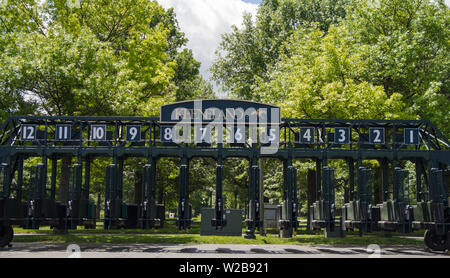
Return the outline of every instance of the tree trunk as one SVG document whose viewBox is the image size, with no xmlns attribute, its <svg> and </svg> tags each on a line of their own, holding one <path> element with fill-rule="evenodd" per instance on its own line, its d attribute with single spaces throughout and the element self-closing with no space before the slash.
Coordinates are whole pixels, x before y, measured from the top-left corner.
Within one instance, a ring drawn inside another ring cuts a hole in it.
<svg viewBox="0 0 450 278">
<path fill-rule="evenodd" d="M 317 188 L 316 179 L 316 171 L 314 170 L 308 170 L 307 175 L 307 179 L 308 193 L 307 191 L 308 198 L 307 221 L 308 229 L 313 229 L 310 226 L 312 219 L 310 219 L 310 208 L 316 199 L 316 190 L 317 192 L 316 186 Z"/>
<path fill-rule="evenodd" d="M 373 189 L 374 201 L 374 205 L 382 203 L 383 193 L 382 185 L 381 168 L 379 167 L 375 167 L 373 173 Z"/>
<path fill-rule="evenodd" d="M 100 219 L 100 214 L 102 202 L 101 199 L 101 193 L 98 193 L 97 202 L 97 219 Z"/>
<path fill-rule="evenodd" d="M 139 205 L 143 201 L 142 198 L 142 178 L 143 180 L 142 171 L 139 169 L 135 171 L 135 176 L 134 193 L 134 202 Z"/>
<path fill-rule="evenodd" d="M 70 173 L 69 168 L 71 165 L 72 161 L 72 157 L 63 157 L 61 163 L 61 177 L 59 187 L 60 187 L 59 194 L 59 201 L 65 204 L 68 200 L 68 192 Z"/>
</svg>

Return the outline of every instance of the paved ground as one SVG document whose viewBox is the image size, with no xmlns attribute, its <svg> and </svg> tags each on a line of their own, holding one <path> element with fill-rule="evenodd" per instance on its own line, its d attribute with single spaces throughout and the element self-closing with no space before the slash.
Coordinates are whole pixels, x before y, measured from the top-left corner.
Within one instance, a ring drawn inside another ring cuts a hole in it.
<svg viewBox="0 0 450 278">
<path fill-rule="evenodd" d="M 73 245 L 58 243 L 14 243 L 11 248 L 0 249 L 0 258 L 65 258 L 70 257 L 93 258 L 257 258 L 308 257 L 327 258 L 331 257 L 335 258 L 358 257 L 365 258 L 370 257 L 393 258 L 411 258 L 415 257 L 430 258 L 450 258 L 450 254 L 427 252 L 423 246 L 381 246 L 381 249 L 376 246 L 338 246 L 320 245 L 310 246 L 288 245 L 247 245 L 229 244 L 225 245 L 203 244 L 168 244 L 164 245 L 152 244 L 113 244 L 93 243 Z"/>
</svg>

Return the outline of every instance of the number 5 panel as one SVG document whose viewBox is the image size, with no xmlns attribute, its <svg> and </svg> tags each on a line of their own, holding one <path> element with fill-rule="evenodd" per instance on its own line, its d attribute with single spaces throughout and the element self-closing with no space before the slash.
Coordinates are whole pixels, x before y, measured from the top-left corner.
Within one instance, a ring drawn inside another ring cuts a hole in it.
<svg viewBox="0 0 450 278">
<path fill-rule="evenodd" d="M 369 128 L 369 143 L 372 144 L 385 144 L 385 129 L 383 128 Z"/>
</svg>

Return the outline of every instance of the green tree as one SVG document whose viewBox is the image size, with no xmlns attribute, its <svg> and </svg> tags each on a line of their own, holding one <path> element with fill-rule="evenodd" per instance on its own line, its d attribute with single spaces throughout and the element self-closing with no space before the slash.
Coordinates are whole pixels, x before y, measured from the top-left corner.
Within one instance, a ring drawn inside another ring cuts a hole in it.
<svg viewBox="0 0 450 278">
<path fill-rule="evenodd" d="M 271 73 L 269 82 L 261 81 L 259 86 L 255 91 L 264 101 L 280 105 L 284 116 L 300 118 L 375 118 L 379 119 L 384 118 L 392 119 L 409 117 L 403 111 L 404 107 L 399 94 L 392 94 L 389 98 L 381 86 L 375 86 L 366 81 L 361 80 L 361 74 L 367 66 L 366 61 L 360 56 L 364 49 L 359 49 L 349 42 L 343 31 L 343 27 L 331 27 L 327 35 L 317 27 L 297 30 L 289 40 L 285 43 L 283 53 L 280 61 Z"/>
<path fill-rule="evenodd" d="M 238 98 L 245 99 L 259 100 L 259 95 L 254 94 L 253 90 L 258 80 L 266 80 L 271 69 L 280 58 L 280 48 L 296 29 L 309 26 L 314 22 L 318 22 L 321 29 L 326 32 L 330 25 L 339 22 L 345 15 L 345 6 L 349 0 L 324 0 L 320 1 L 308 0 L 264 0 L 261 5 L 254 22 L 249 14 L 244 15 L 242 27 L 232 26 L 232 33 L 223 35 L 221 43 L 216 53 L 216 59 L 211 68 L 214 80 L 222 86 L 223 90 Z"/>
<path fill-rule="evenodd" d="M 423 119 L 433 120 L 446 135 L 450 135 L 450 85 L 449 80 L 450 72 L 449 39 L 450 12 L 444 1 L 412 0 L 403 1 L 397 0 L 382 0 L 378 1 L 367 0 L 363 1 L 355 1 L 349 8 L 347 17 L 343 24 L 348 29 L 348 36 L 354 37 L 353 43 L 364 51 L 362 58 L 367 61 L 367 66 L 362 74 L 362 78 L 375 85 L 382 85 L 388 96 L 397 93 L 402 95 L 408 112 L 417 115 Z"/>
</svg>

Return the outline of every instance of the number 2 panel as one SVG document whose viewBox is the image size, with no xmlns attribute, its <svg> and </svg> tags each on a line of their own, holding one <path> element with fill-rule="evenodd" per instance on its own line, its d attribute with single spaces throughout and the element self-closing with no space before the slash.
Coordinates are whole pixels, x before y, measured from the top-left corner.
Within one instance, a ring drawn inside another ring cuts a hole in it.
<svg viewBox="0 0 450 278">
<path fill-rule="evenodd" d="M 383 128 L 369 128 L 369 143 L 372 144 L 385 144 L 385 129 Z"/>
</svg>

